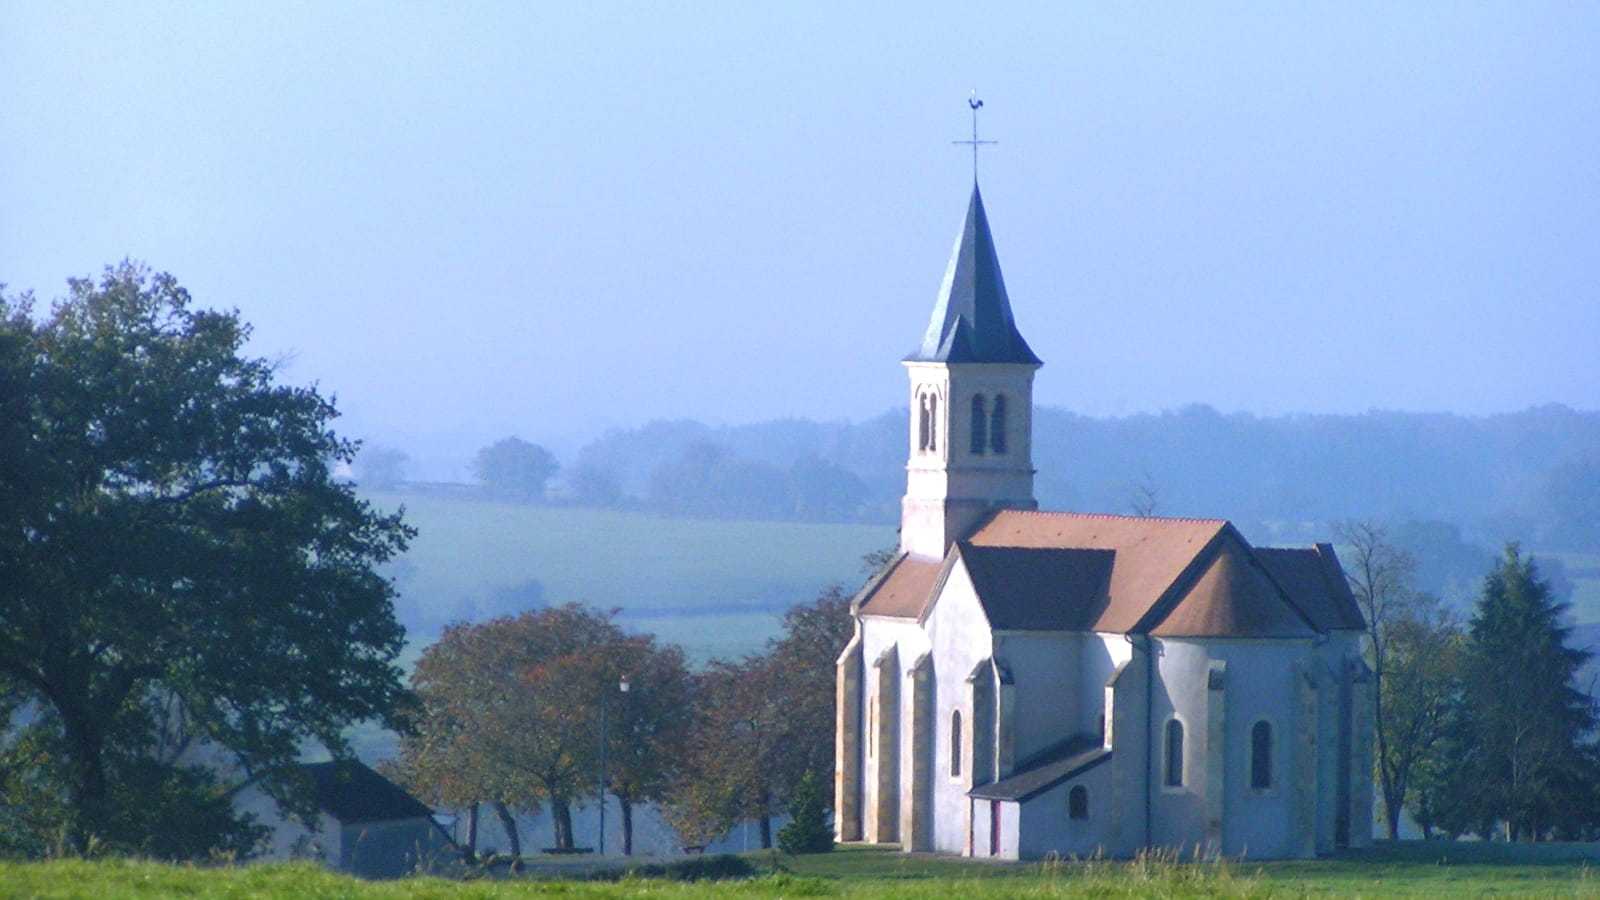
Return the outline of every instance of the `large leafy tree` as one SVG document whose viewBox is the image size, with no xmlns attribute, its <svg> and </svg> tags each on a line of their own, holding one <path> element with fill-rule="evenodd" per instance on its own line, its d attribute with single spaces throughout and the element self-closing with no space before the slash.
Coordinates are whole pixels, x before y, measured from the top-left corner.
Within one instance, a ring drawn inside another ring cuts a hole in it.
<svg viewBox="0 0 1600 900">
<path fill-rule="evenodd" d="M 1593 735 L 1597 724 L 1595 701 L 1576 684 L 1576 676 L 1591 654 L 1569 645 L 1571 629 L 1566 623 L 1566 604 L 1556 602 L 1532 560 L 1513 543 L 1487 578 L 1469 627 L 1457 749 L 1455 792 L 1468 807 L 1460 817 L 1478 825 L 1497 822 L 1508 840 L 1539 839 L 1555 834 L 1576 835 L 1593 826 L 1595 782 Z"/>
<path fill-rule="evenodd" d="M 1412 787 L 1419 771 L 1443 739 L 1452 703 L 1458 689 L 1463 639 L 1460 627 L 1436 598 L 1415 589 L 1415 558 L 1395 544 L 1382 526 L 1363 521 L 1341 524 L 1337 530 L 1345 549 L 1350 586 L 1368 624 L 1366 653 L 1379 687 L 1373 694 L 1375 775 L 1381 795 L 1383 820 L 1389 839 L 1398 837 L 1401 812 L 1412 802 Z"/>
<path fill-rule="evenodd" d="M 129 818 L 130 797 L 111 776 L 113 765 L 149 734 L 152 703 L 180 703 L 194 733 L 259 776 L 287 771 L 308 741 L 344 752 L 343 729 L 360 720 L 400 724 L 408 696 L 395 663 L 405 636 L 392 611 L 393 586 L 374 569 L 403 550 L 412 533 L 399 516 L 376 512 L 331 475 L 333 466 L 353 459 L 357 446 L 329 430 L 336 409 L 313 388 L 277 384 L 272 364 L 243 354 L 248 328 L 235 313 L 196 309 L 175 279 L 127 262 L 94 279 L 72 280 L 68 297 L 37 317 L 28 296 L 0 299 L 0 530 L 0 679 L 27 712 L 30 736 L 52 746 L 51 762 L 30 773 L 56 785 L 64 800 L 66 834 L 80 851 Z"/>
<path fill-rule="evenodd" d="M 521 853 L 513 814 L 549 808 L 558 849 L 573 849 L 571 806 L 599 793 L 600 705 L 607 704 L 608 789 L 623 800 L 626 849 L 631 849 L 631 804 L 659 796 L 678 758 L 688 712 L 688 676 L 681 649 L 657 646 L 651 638 L 626 635 L 614 622 L 612 614 L 577 603 L 495 619 L 485 623 L 453 625 L 422 654 L 412 677 L 423 707 L 415 734 L 402 741 L 403 767 L 418 791 L 454 805 L 493 804 L 508 832 L 514 854 Z M 627 695 L 619 690 L 624 675 L 630 681 Z"/>
<path fill-rule="evenodd" d="M 634 636 L 605 654 L 598 676 L 603 679 L 598 687 L 612 697 L 609 705 L 610 717 L 606 731 L 608 790 L 618 798 L 621 812 L 623 855 L 632 855 L 633 845 L 634 808 L 637 803 L 665 799 L 682 762 L 689 733 L 693 686 L 683 650 L 675 645 L 660 645 L 650 636 Z M 626 693 L 608 693 L 626 677 L 629 689 Z"/>
<path fill-rule="evenodd" d="M 554 456 L 544 447 L 513 436 L 505 438 L 479 450 L 473 459 L 472 468 L 474 476 L 491 496 L 527 503 L 544 499 L 547 480 L 558 470 L 558 464 Z"/>
<path fill-rule="evenodd" d="M 853 621 L 849 613 L 850 598 L 839 587 L 830 587 L 809 604 L 797 605 L 785 613 L 781 637 L 770 641 L 765 651 L 733 661 L 714 660 L 698 680 L 695 720 L 685 764 L 670 799 L 669 817 L 674 828 L 690 843 L 704 843 L 743 819 L 757 819 L 763 848 L 772 847 L 772 820 L 788 804 L 807 777 L 826 784 L 832 776 L 834 740 L 834 662 L 852 633 Z"/>
</svg>

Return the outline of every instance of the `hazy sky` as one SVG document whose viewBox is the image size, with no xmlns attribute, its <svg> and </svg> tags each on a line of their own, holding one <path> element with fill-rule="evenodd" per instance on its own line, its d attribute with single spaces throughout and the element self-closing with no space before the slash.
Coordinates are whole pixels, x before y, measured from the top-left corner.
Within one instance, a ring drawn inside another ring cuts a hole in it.
<svg viewBox="0 0 1600 900">
<path fill-rule="evenodd" d="M 1258 413 L 1397 410 L 1510 411 L 1545 402 L 1600 407 L 1600 3 L 1319 4 L 397 3 L 0 3 L 0 280 L 48 299 L 65 293 L 64 280 L 129 256 L 175 274 L 204 306 L 237 306 L 255 327 L 255 353 L 293 357 L 285 376 L 337 394 L 349 433 L 412 448 L 479 445 L 509 433 L 562 445 L 662 416 L 729 424 L 789 416 L 858 420 L 906 403 L 901 358 L 920 338 L 970 191 L 968 91 L 983 97 L 981 183 L 1020 329 L 1044 361 L 1037 401 L 1095 415 L 1154 411 L 1194 402 Z"/>
</svg>

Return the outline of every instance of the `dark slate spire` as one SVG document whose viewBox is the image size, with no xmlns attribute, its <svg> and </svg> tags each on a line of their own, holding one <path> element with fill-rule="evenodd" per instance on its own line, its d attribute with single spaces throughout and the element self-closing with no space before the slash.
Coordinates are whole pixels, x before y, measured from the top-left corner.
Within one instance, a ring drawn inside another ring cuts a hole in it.
<svg viewBox="0 0 1600 900">
<path fill-rule="evenodd" d="M 906 360 L 915 362 L 1041 364 L 1015 326 L 979 190 L 975 183 L 965 224 L 948 267 L 930 323 L 920 346 Z"/>
</svg>

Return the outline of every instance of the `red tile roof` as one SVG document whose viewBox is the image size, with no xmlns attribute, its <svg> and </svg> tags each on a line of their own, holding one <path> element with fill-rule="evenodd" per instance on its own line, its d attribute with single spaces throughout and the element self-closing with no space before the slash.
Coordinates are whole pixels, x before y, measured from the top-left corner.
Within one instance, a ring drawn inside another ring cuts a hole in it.
<svg viewBox="0 0 1600 900">
<path fill-rule="evenodd" d="M 943 568 L 943 563 L 916 559 L 902 555 L 888 565 L 888 569 L 868 583 L 856 601 L 858 614 L 916 618 L 920 617 L 932 597 Z"/>
<path fill-rule="evenodd" d="M 1269 577 L 1241 539 L 1236 537 L 1231 533 L 1219 542 L 1204 571 L 1191 587 L 1183 591 L 1175 606 L 1150 629 L 1152 634 L 1163 637 L 1311 637 L 1316 632 L 1309 621 Z"/>
<path fill-rule="evenodd" d="M 857 601 L 859 614 L 912 618 L 923 616 L 949 565 L 963 565 L 971 578 L 991 627 L 1000 630 L 1095 631 L 1113 633 L 1149 633 L 1166 637 L 1307 637 L 1321 631 L 1365 627 L 1330 546 L 1304 549 L 1254 549 L 1227 521 L 1158 518 L 1008 510 L 999 512 L 966 541 L 957 544 L 946 564 L 900 557 L 866 587 Z"/>
</svg>

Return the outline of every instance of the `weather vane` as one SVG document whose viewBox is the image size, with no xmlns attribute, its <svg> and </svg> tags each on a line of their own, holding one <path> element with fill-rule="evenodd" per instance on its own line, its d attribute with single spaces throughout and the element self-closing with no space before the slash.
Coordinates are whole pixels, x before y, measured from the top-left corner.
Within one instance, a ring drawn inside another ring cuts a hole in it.
<svg viewBox="0 0 1600 900">
<path fill-rule="evenodd" d="M 997 144 L 995 140 L 978 140 L 977 112 L 983 105 L 983 101 L 977 97 L 975 88 L 967 102 L 972 112 L 972 139 L 965 141 L 953 141 L 952 143 L 958 145 L 972 145 L 974 182 L 976 184 L 978 176 L 978 149 L 980 145 Z"/>
</svg>

